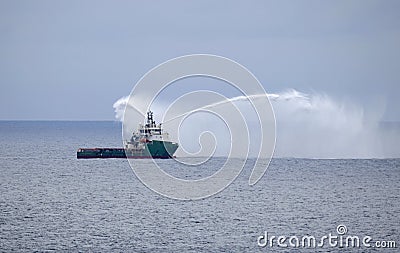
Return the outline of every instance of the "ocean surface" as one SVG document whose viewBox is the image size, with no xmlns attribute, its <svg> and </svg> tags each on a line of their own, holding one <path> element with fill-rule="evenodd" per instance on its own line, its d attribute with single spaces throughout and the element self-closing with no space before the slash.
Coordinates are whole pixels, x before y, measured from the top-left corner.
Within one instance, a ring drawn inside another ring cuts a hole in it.
<svg viewBox="0 0 400 253">
<path fill-rule="evenodd" d="M 121 147 L 121 124 L 116 122 L 48 122 L 0 121 L 0 194 L 0 251 L 31 252 L 35 251 L 102 252 L 313 252 L 399 252 L 400 242 L 400 159 L 305 159 L 285 158 L 273 159 L 264 177 L 254 186 L 247 185 L 252 166 L 246 166 L 234 183 L 220 193 L 206 199 L 194 201 L 172 200 L 155 193 L 140 182 L 125 159 L 87 160 L 76 160 L 76 150 L 80 147 Z M 276 239 L 272 245 L 259 246 L 260 239 L 267 232 L 269 236 L 298 236 L 313 236 L 317 239 L 330 234 L 338 236 L 337 228 L 340 224 L 346 226 L 347 232 L 342 236 L 372 237 L 372 241 L 396 241 L 396 248 L 377 249 L 376 247 L 342 248 L 325 243 L 324 247 L 279 247 Z M 159 161 L 168 173 L 184 178 L 197 178 L 212 174 L 225 159 L 216 157 L 204 166 L 188 168 L 169 160 Z M 136 166 L 147 166 L 149 160 L 138 160 Z"/>
</svg>

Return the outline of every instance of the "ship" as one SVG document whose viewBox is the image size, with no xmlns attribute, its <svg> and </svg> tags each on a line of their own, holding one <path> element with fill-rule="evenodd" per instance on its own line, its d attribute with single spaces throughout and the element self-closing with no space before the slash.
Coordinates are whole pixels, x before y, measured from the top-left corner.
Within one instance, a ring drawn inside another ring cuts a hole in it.
<svg viewBox="0 0 400 253">
<path fill-rule="evenodd" d="M 149 111 L 147 114 L 147 118 L 145 124 L 139 124 L 137 131 L 133 132 L 131 138 L 128 140 L 124 140 L 124 148 L 79 148 L 77 151 L 77 158 L 80 159 L 105 158 L 118 158 L 141 159 L 166 159 L 175 158 L 174 154 L 179 145 L 175 142 L 169 141 L 169 134 L 162 129 L 162 124 L 156 124 L 153 118 L 153 112 Z"/>
</svg>

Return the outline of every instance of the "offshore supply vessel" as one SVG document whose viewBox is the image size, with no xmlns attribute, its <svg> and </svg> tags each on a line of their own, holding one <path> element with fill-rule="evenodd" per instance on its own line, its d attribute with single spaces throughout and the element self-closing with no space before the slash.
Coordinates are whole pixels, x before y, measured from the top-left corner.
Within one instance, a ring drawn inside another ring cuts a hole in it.
<svg viewBox="0 0 400 253">
<path fill-rule="evenodd" d="M 149 111 L 147 114 L 147 119 L 145 125 L 139 124 L 137 132 L 133 132 L 132 137 L 128 140 L 124 140 L 124 148 L 79 148 L 77 152 L 77 159 L 103 158 L 125 158 L 136 159 L 151 158 L 166 159 L 173 158 L 173 155 L 178 147 L 177 143 L 169 141 L 168 133 L 163 130 L 161 123 L 157 125 L 153 119 L 153 112 Z"/>
</svg>

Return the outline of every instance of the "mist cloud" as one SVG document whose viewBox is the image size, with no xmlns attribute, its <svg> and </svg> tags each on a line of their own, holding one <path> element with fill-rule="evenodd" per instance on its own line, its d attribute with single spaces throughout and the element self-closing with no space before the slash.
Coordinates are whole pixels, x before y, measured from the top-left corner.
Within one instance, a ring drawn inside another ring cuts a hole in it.
<svg viewBox="0 0 400 253">
<path fill-rule="evenodd" d="M 291 89 L 275 94 L 261 94 L 252 96 L 255 101 L 263 99 L 267 96 L 271 102 L 275 113 L 277 129 L 275 157 L 329 158 L 377 158 L 400 157 L 400 147 L 396 144 L 400 143 L 400 126 L 382 124 L 380 112 L 366 112 L 363 107 L 354 103 L 337 101 L 325 94 L 308 94 Z M 217 150 L 216 155 L 228 155 L 230 146 L 230 137 L 225 128 L 221 127 L 220 120 L 204 113 L 188 117 L 182 126 L 179 138 L 186 149 L 196 151 L 199 147 L 198 136 L 205 130 L 204 126 L 216 136 Z M 214 107 L 223 107 L 229 102 L 233 102 L 245 117 L 249 130 L 250 140 L 252 144 L 250 148 L 250 156 L 256 156 L 260 133 L 257 121 L 257 115 L 254 111 L 246 96 L 239 96 L 204 106 L 202 109 Z M 114 103 L 115 118 L 122 121 L 124 109 L 128 104 L 128 97 L 123 97 Z M 152 108 L 162 110 L 167 106 L 157 101 Z M 168 128 L 168 124 L 165 124 L 165 130 L 175 132 Z M 194 110 L 184 113 L 190 114 Z M 179 136 L 170 136 L 175 139 Z M 163 117 L 158 116 L 158 121 Z M 181 154 L 178 149 L 177 155 Z"/>
</svg>

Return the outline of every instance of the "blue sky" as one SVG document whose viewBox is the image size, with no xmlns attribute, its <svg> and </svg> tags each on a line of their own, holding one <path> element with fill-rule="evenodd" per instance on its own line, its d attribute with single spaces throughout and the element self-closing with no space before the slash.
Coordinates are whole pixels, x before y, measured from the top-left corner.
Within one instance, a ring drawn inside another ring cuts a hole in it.
<svg viewBox="0 0 400 253">
<path fill-rule="evenodd" d="M 153 67 L 171 58 L 187 54 L 204 53 L 221 55 L 239 62 L 255 74 L 267 91 L 272 93 L 291 88 L 306 92 L 325 93 L 338 100 L 353 101 L 367 109 L 376 106 L 384 107 L 383 120 L 400 120 L 400 20 L 400 1 L 252 1 L 232 2 L 200 1 L 37 1 L 0 1 L 0 119 L 57 120 L 114 120 L 113 103 L 120 97 L 128 94 L 140 77 Z"/>
</svg>

